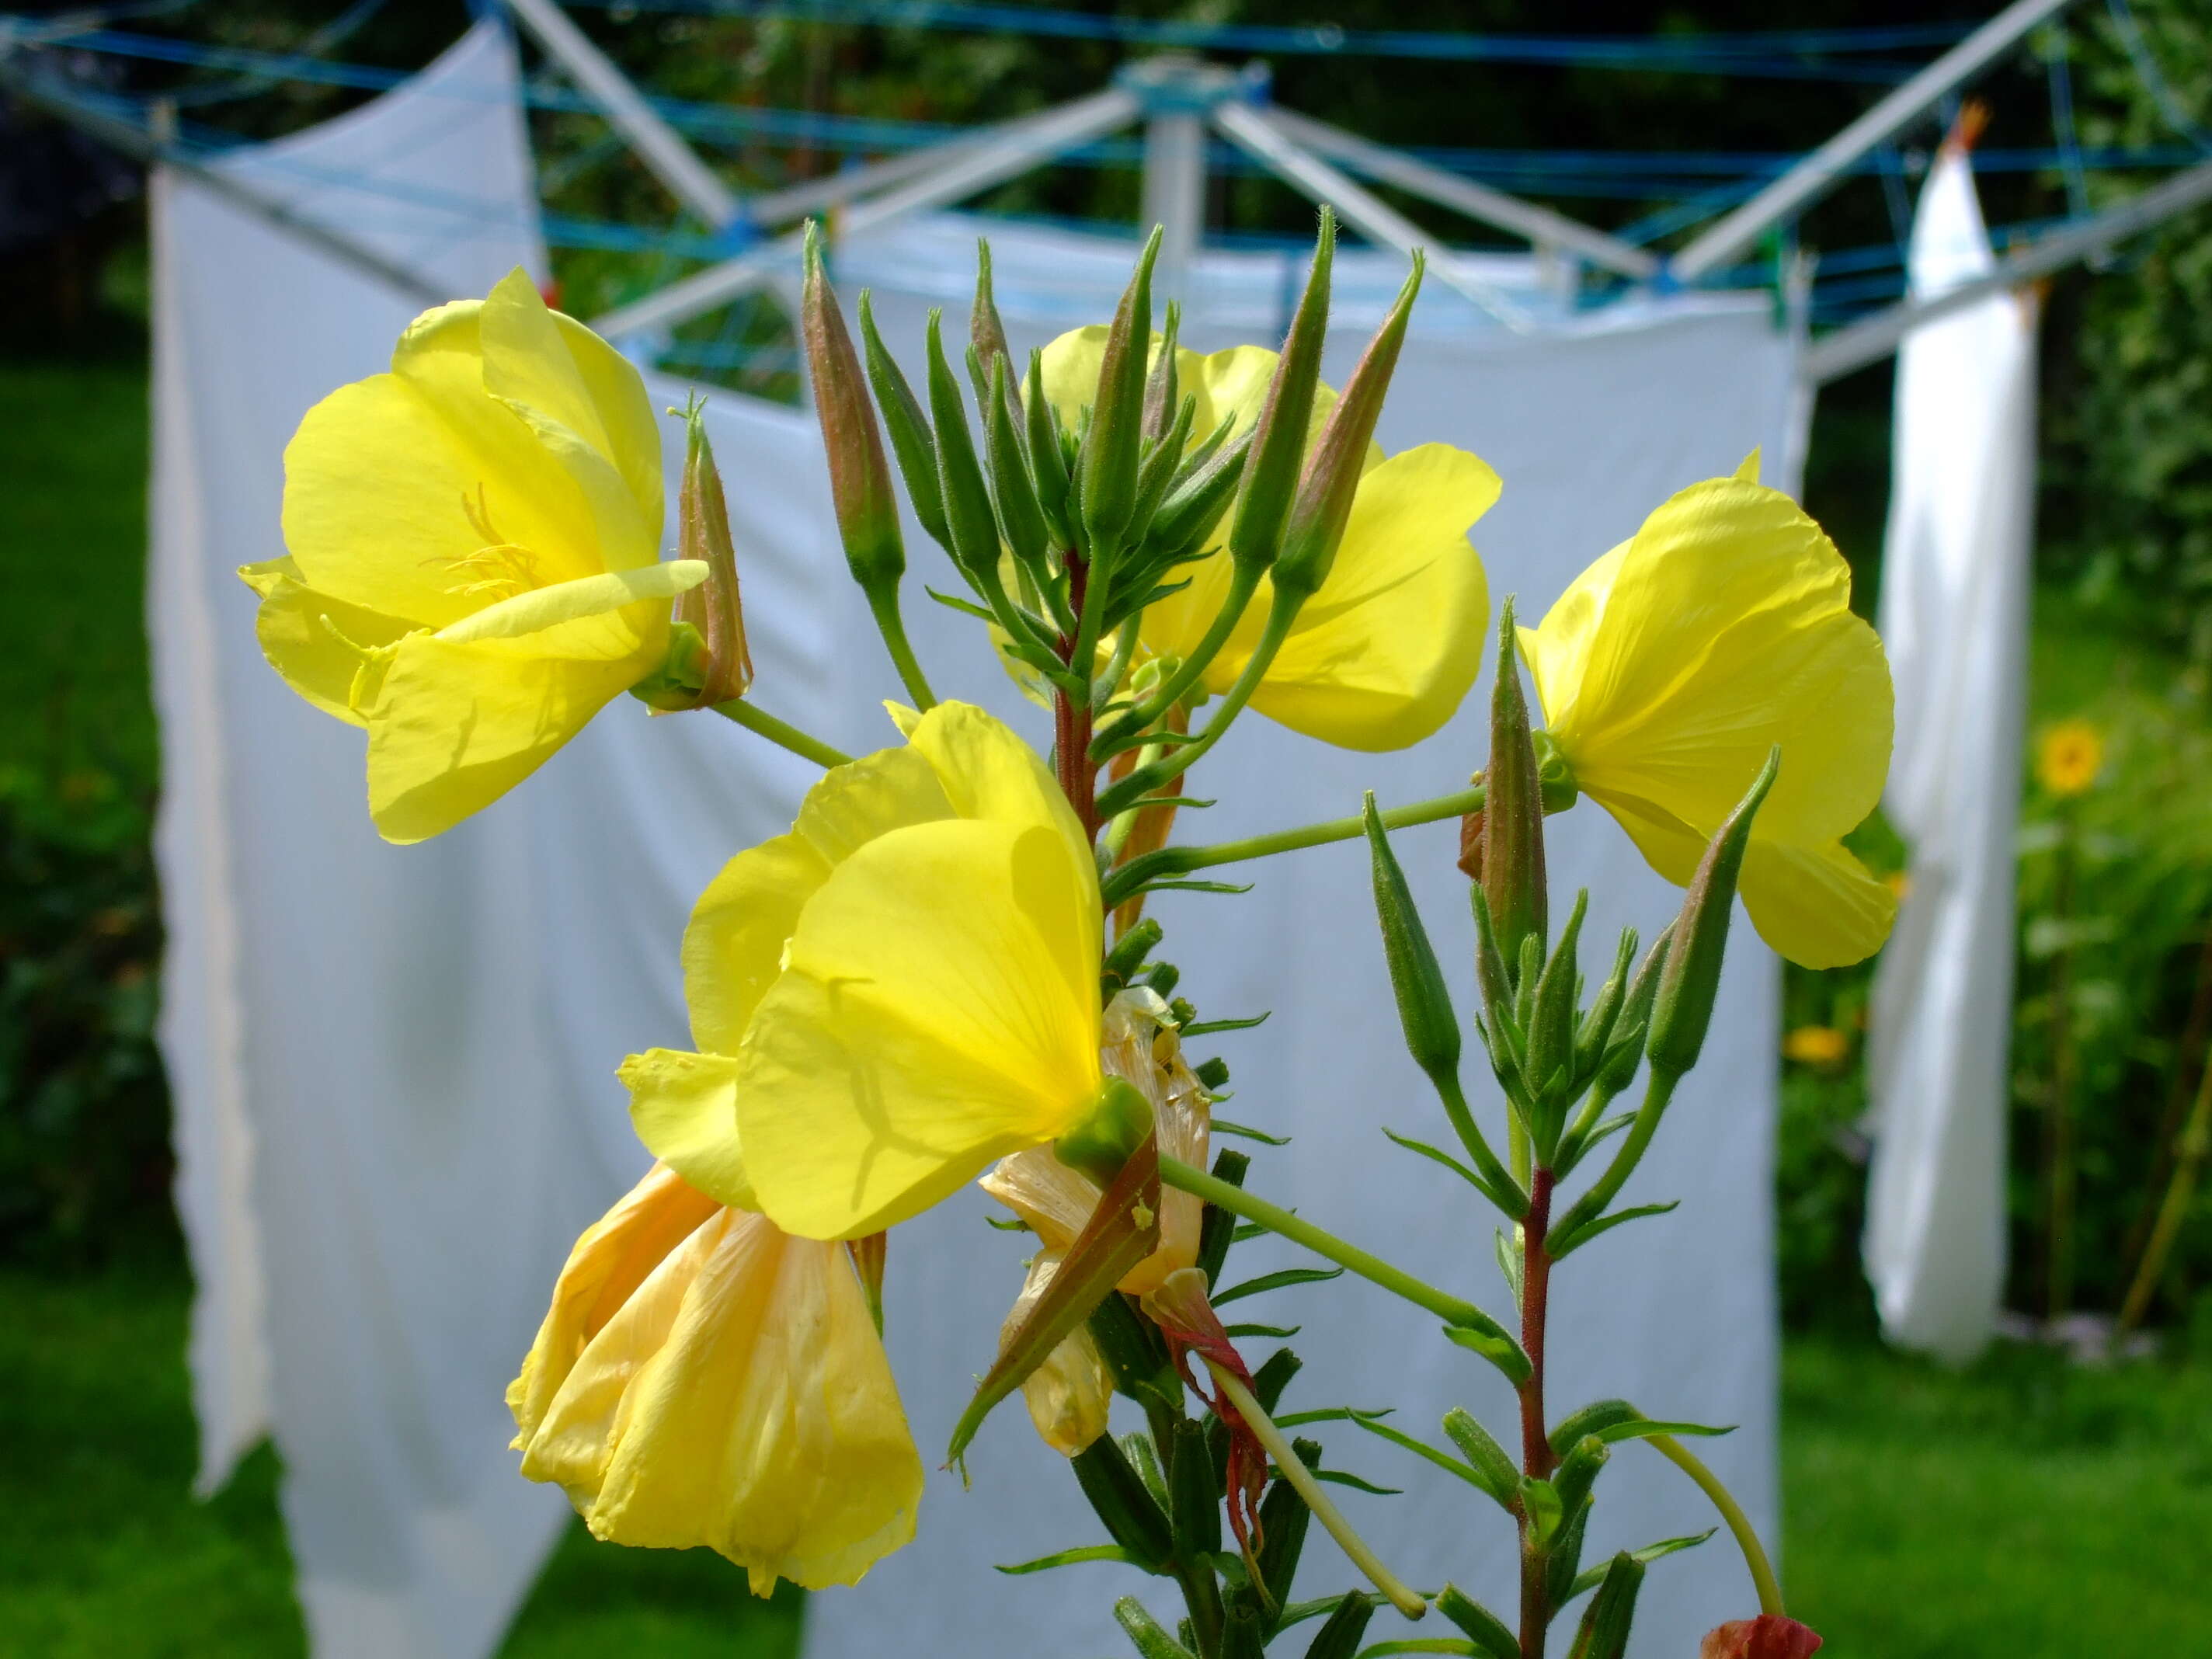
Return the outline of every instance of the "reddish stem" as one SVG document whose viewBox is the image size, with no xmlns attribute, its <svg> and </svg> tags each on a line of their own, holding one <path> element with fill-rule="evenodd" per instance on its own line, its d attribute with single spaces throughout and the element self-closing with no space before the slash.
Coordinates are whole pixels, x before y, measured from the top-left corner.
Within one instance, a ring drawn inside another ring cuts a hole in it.
<svg viewBox="0 0 2212 1659">
<path fill-rule="evenodd" d="M 1551 1262 L 1547 1242 L 1554 1181 L 1552 1170 L 1539 1167 L 1532 1172 L 1528 1212 L 1523 1222 L 1522 1345 L 1532 1365 L 1528 1378 L 1519 1387 L 1524 1474 L 1537 1480 L 1550 1476 L 1555 1463 L 1547 1438 L 1544 1399 L 1546 1337 Z M 1521 1644 L 1523 1659 L 1542 1659 L 1550 1616 L 1547 1583 L 1548 1553 L 1534 1547 L 1531 1520 L 1524 1512 L 1522 1518 Z"/>
</svg>

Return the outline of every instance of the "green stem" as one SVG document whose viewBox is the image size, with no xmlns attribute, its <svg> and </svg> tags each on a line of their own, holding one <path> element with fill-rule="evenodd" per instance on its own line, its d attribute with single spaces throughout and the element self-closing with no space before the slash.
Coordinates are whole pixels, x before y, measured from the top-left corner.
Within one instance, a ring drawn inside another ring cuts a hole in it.
<svg viewBox="0 0 2212 1659">
<path fill-rule="evenodd" d="M 1526 1215 L 1528 1206 L 1528 1192 L 1501 1164 L 1474 1118 L 1457 1078 L 1447 1072 L 1435 1080 L 1446 1115 L 1462 1145 L 1475 1163 L 1478 1170 L 1498 1190 L 1494 1198 L 1502 1196 L 1512 1201 L 1504 1206 L 1511 1218 L 1519 1220 Z"/>
<path fill-rule="evenodd" d="M 1297 1243 L 1375 1284 L 1440 1316 L 1448 1325 L 1498 1338 L 1518 1359 L 1517 1365 L 1495 1361 L 1516 1385 L 1527 1373 L 1527 1359 L 1504 1328 L 1480 1308 L 1442 1291 L 1282 1208 L 1179 1160 L 1163 1155 L 1159 1160 L 1161 1182 Z"/>
<path fill-rule="evenodd" d="M 898 676 L 918 711 L 927 712 L 938 701 L 915 654 L 903 625 L 896 582 L 873 586 L 866 593 L 868 604 Z"/>
<path fill-rule="evenodd" d="M 1278 590 L 1266 626 L 1252 655 L 1204 730 L 1193 742 L 1180 748 L 1173 759 L 1136 769 L 1110 791 L 1107 809 L 1112 811 L 1149 793 L 1175 775 L 1187 771 L 1223 738 L 1258 689 L 1303 607 L 1304 596 Z"/>
<path fill-rule="evenodd" d="M 1686 1473 L 1714 1504 L 1740 1548 L 1756 1587 L 1762 1613 L 1780 1617 L 1785 1613 L 1780 1587 L 1769 1559 L 1747 1516 L 1724 1486 L 1707 1467 L 1669 1435 L 1648 1436 L 1648 1443 Z"/>
<path fill-rule="evenodd" d="M 712 706 L 717 714 L 826 769 L 849 764 L 854 758 L 761 709 L 757 705 L 743 699 L 734 699 Z"/>
<path fill-rule="evenodd" d="M 1141 706 L 1119 716 L 1094 738 L 1095 746 L 1106 746 L 1154 724 L 1192 688 L 1220 651 L 1246 610 L 1256 588 L 1261 571 L 1240 563 L 1233 566 L 1231 588 L 1204 637 L 1164 684 Z"/>
<path fill-rule="evenodd" d="M 1095 709 L 1108 703 L 1127 675 L 1140 636 L 1141 611 L 1128 617 L 1119 630 L 1119 639 L 1106 669 L 1091 685 L 1091 705 Z"/>
<path fill-rule="evenodd" d="M 1364 820 L 1357 815 L 1222 843 L 1168 848 L 1143 855 L 1115 871 L 1105 883 L 1104 899 L 1109 908 L 1146 883 L 1219 866 L 1357 838 L 1364 834 Z M 1451 794 L 1387 810 L 1379 815 L 1386 830 L 1401 829 L 1462 816 L 1482 807 L 1486 789 L 1480 784 Z M 1188 750 L 1178 750 L 1174 757 L 1179 763 Z"/>
<path fill-rule="evenodd" d="M 2212 1066 L 2207 1066 L 2181 1138 L 2179 1152 L 2170 1183 L 2115 1325 L 2116 1340 L 2138 1324 L 2148 1310 L 2172 1247 L 2190 1208 L 2199 1175 L 2212 1144 Z"/>
<path fill-rule="evenodd" d="M 1553 1253 L 1555 1258 L 1569 1254 L 1579 1241 L 1577 1236 L 1599 1218 L 1633 1171 L 1651 1141 L 1679 1079 L 1677 1075 L 1655 1070 L 1649 1074 L 1644 1098 L 1619 1150 L 1601 1176 L 1568 1211 L 1553 1231 Z"/>
<path fill-rule="evenodd" d="M 1233 1373 L 1207 1356 L 1206 1361 L 1217 1385 L 1268 1453 L 1279 1475 L 1288 1482 L 1354 1564 L 1405 1618 L 1419 1620 L 1427 1611 L 1426 1601 L 1394 1576 L 1340 1512 L 1253 1395 Z"/>
</svg>

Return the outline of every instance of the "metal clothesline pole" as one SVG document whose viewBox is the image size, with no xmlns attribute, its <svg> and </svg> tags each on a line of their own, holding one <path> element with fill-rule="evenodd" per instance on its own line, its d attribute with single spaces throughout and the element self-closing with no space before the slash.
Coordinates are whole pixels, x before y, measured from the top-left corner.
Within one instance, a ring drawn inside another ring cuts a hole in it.
<svg viewBox="0 0 2212 1659">
<path fill-rule="evenodd" d="M 1340 161 L 1376 182 L 1391 185 L 1543 248 L 1556 248 L 1637 281 L 1655 276 L 1662 261 L 1650 252 L 1567 216 L 1444 170 L 1404 152 L 1284 107 L 1274 106 L 1268 114 L 1276 127 L 1319 155 Z"/>
<path fill-rule="evenodd" d="M 439 285 L 339 231 L 318 223 L 242 179 L 210 167 L 137 124 L 91 106 L 40 76 L 10 63 L 9 51 L 0 50 L 0 88 L 22 102 L 49 113 L 146 166 L 163 166 L 307 244 L 389 287 L 410 301 L 425 307 L 441 303 L 451 296 Z"/>
<path fill-rule="evenodd" d="M 2121 204 L 2081 223 L 2056 229 L 2006 256 L 1990 274 L 1925 300 L 1910 300 L 1833 332 L 1814 344 L 1803 358 L 1802 372 L 1814 385 L 1826 384 L 1888 356 L 1911 331 L 1998 291 L 2016 289 L 2212 199 L 2212 161 L 2206 161 L 2173 176 Z"/>
<path fill-rule="evenodd" d="M 680 203 L 718 231 L 738 219 L 745 210 L 740 199 L 659 115 L 625 74 L 578 29 L 556 0 L 503 0 L 508 9 L 625 140 L 641 161 Z"/>
<path fill-rule="evenodd" d="M 2063 9 L 2071 0 L 2014 0 L 2014 3 L 1875 105 L 1875 106 L 1692 240 L 1669 261 L 1667 269 L 1680 281 L 1688 283 L 1726 264 L 1755 244 L 1766 229 L 1797 213 L 1831 187 L 1853 163 L 1889 138 L 2013 46 L 2030 30 Z"/>
<path fill-rule="evenodd" d="M 1141 112 L 1136 97 L 1116 87 L 1064 106 L 1048 114 L 997 129 L 995 137 L 963 144 L 940 158 L 941 167 L 898 189 L 859 202 L 847 212 L 842 227 L 847 234 L 860 234 L 908 215 L 961 199 L 1129 124 Z M 670 328 L 763 285 L 799 256 L 804 233 L 792 232 L 757 249 L 695 273 L 646 298 L 592 319 L 592 326 L 611 338 Z"/>
<path fill-rule="evenodd" d="M 1435 238 L 1412 223 L 1346 174 L 1293 142 L 1267 113 L 1247 103 L 1226 100 L 1214 107 L 1212 118 L 1224 136 L 1313 200 L 1333 206 L 1348 225 L 1367 240 L 1410 255 L 1417 249 L 1432 249 L 1430 268 L 1437 277 L 1518 333 L 1532 327 L 1531 319 L 1492 285 L 1468 274 Z"/>
</svg>

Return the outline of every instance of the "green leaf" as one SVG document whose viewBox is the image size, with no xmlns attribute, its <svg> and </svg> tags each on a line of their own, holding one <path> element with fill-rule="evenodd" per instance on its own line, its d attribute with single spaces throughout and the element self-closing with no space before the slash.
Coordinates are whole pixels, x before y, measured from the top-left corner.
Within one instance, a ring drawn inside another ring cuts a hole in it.
<svg viewBox="0 0 2212 1659">
<path fill-rule="evenodd" d="M 1624 1659 L 1635 1604 L 1645 1571 L 1644 1565 L 1626 1552 L 1614 1556 L 1606 1568 L 1597 1594 L 1583 1617 L 1569 1659 Z"/>
<path fill-rule="evenodd" d="M 1515 1304 L 1518 1306 L 1523 1297 L 1522 1249 L 1514 1237 L 1503 1229 L 1494 1231 L 1494 1249 L 1497 1263 Z"/>
<path fill-rule="evenodd" d="M 1668 1213 L 1680 1206 L 1680 1200 L 1636 1206 L 1607 1214 L 1577 1227 L 1551 1251 L 1554 1262 L 1612 1229 L 1635 1219 Z"/>
<path fill-rule="evenodd" d="M 1298 1334 L 1303 1326 L 1278 1327 L 1258 1323 L 1237 1323 L 1225 1326 L 1225 1334 L 1232 1339 L 1245 1337 L 1286 1340 Z"/>
<path fill-rule="evenodd" d="M 1008 1576 L 1021 1576 L 1088 1562 L 1109 1562 L 1143 1567 L 1146 1565 L 1130 1551 L 1115 1544 L 1103 1544 L 1069 1549 L 1024 1563 L 996 1565 L 995 1570 Z"/>
<path fill-rule="evenodd" d="M 1378 1604 L 1380 1598 L 1364 1592 L 1352 1590 L 1340 1595 L 1319 1597 L 1289 1604 L 1284 1607 L 1276 1623 L 1277 1632 L 1331 1613 L 1347 1599 L 1363 1600 L 1370 1608 Z"/>
<path fill-rule="evenodd" d="M 1716 1528 L 1698 1534 L 1665 1540 L 1627 1553 L 1636 1560 L 1647 1565 L 1671 1553 L 1697 1547 L 1711 1538 L 1719 1528 Z M 1608 1562 L 1584 1571 L 1577 1577 L 1565 1596 L 1560 1598 L 1562 1605 L 1595 1589 L 1603 1581 L 1612 1564 Z"/>
<path fill-rule="evenodd" d="M 1381 1132 L 1395 1145 L 1422 1156 L 1447 1168 L 1495 1203 L 1496 1197 L 1474 1172 L 1444 1152 L 1431 1144 L 1402 1135 L 1384 1126 Z"/>
<path fill-rule="evenodd" d="M 1516 1387 L 1530 1375 L 1530 1363 L 1516 1341 L 1498 1322 L 1485 1316 L 1481 1325 L 1446 1325 L 1443 1331 L 1448 1340 L 1478 1353 L 1498 1367 Z"/>
<path fill-rule="evenodd" d="M 1717 1437 L 1733 1432 L 1733 1426 L 1720 1427 L 1650 1419 L 1629 1402 L 1617 1399 L 1598 1401 L 1580 1408 L 1556 1425 L 1548 1439 L 1554 1455 L 1562 1457 L 1585 1437 L 1594 1436 L 1607 1444 L 1660 1434 Z"/>
<path fill-rule="evenodd" d="M 1434 1654 L 1480 1656 L 1484 1651 L 1471 1642 L 1456 1638 L 1408 1638 L 1392 1640 L 1373 1644 L 1361 1650 L 1358 1659 L 1381 1659 L 1382 1656 L 1408 1654 Z"/>
<path fill-rule="evenodd" d="M 1449 1583 L 1433 1601 L 1434 1608 L 1473 1638 L 1475 1651 L 1490 1656 L 1492 1659 L 1521 1659 L 1521 1646 L 1516 1635 L 1497 1615 Z"/>
<path fill-rule="evenodd" d="M 1510 1507 L 1519 1490 L 1520 1474 L 1512 1458 L 1481 1424 L 1463 1408 L 1454 1407 L 1441 1419 L 1444 1432 L 1468 1458 L 1470 1463 L 1484 1478 L 1478 1483 L 1502 1504 Z"/>
<path fill-rule="evenodd" d="M 1518 1486 L 1522 1512 L 1528 1516 L 1539 1548 L 1550 1541 L 1565 1516 L 1559 1492 L 1549 1480 L 1523 1475 Z"/>
<path fill-rule="evenodd" d="M 1271 1016 L 1272 1010 L 1254 1017 L 1194 1022 L 1181 1028 L 1180 1036 L 1182 1039 L 1255 1028 L 1265 1023 Z"/>
<path fill-rule="evenodd" d="M 1316 1469 L 1313 1472 L 1316 1480 L 1340 1485 L 1372 1495 L 1385 1496 L 1402 1495 L 1402 1489 L 1384 1487 L 1346 1472 Z"/>
<path fill-rule="evenodd" d="M 1337 1267 L 1328 1268 L 1294 1267 L 1277 1271 L 1213 1293 L 1210 1299 L 1216 1309 L 1249 1296 L 1286 1287 L 1330 1281 L 1342 1276 L 1346 1269 Z"/>
<path fill-rule="evenodd" d="M 1376 1420 L 1384 1413 L 1366 1413 L 1344 1407 L 1336 1414 L 1370 1434 L 1410 1451 L 1491 1496 L 1503 1506 L 1510 1509 L 1514 1490 L 1511 1483 L 1500 1483 L 1496 1474 L 1464 1462 L 1414 1437 Z"/>
<path fill-rule="evenodd" d="M 1085 1496 L 1116 1545 L 1127 1551 L 1135 1564 L 1154 1571 L 1161 1571 L 1175 1553 L 1170 1521 L 1137 1469 L 1131 1465 L 1119 1443 L 1109 1435 L 1103 1435 L 1069 1461 Z"/>
<path fill-rule="evenodd" d="M 928 597 L 947 608 L 988 623 L 995 623 L 996 619 L 991 611 L 982 606 L 939 591 L 925 584 L 924 590 Z"/>
<path fill-rule="evenodd" d="M 1277 1136 L 1249 1126 L 1217 1117 L 1211 1118 L 1211 1131 L 1251 1139 L 1273 1146 L 1282 1146 L 1291 1144 L 1291 1137 Z M 1245 1228 L 1239 1227 L 1239 1236 L 1245 1236 Z"/>
</svg>

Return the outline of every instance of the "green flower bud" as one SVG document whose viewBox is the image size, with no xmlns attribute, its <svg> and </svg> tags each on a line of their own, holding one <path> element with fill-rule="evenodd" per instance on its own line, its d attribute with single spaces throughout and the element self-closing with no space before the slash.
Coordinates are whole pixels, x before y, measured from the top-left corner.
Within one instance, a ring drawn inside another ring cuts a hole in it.
<svg viewBox="0 0 2212 1659">
<path fill-rule="evenodd" d="M 1670 922 L 1651 945 L 1630 985 L 1591 1085 L 1609 1098 L 1624 1091 L 1632 1081 L 1643 1055 L 1644 1038 L 1648 1030 L 1650 1011 L 1674 935 L 1674 924 Z"/>
<path fill-rule="evenodd" d="M 1108 1077 L 1091 1112 L 1080 1123 L 1052 1143 L 1054 1154 L 1060 1163 L 1089 1176 L 1103 1187 L 1110 1186 L 1128 1159 L 1153 1132 L 1153 1109 L 1142 1092 L 1121 1078 Z"/>
<path fill-rule="evenodd" d="M 1171 1559 L 1175 1552 L 1168 1517 L 1111 1434 L 1105 1434 L 1069 1461 L 1082 1490 L 1111 1539 L 1151 1570 Z"/>
<path fill-rule="evenodd" d="M 1177 355 L 1181 315 L 1180 303 L 1170 300 L 1166 307 L 1163 331 L 1146 386 L 1142 434 L 1146 441 L 1157 443 L 1165 434 L 1171 418 L 1180 404 Z"/>
<path fill-rule="evenodd" d="M 1335 233 L 1334 212 L 1324 205 L 1310 275 L 1255 427 L 1240 497 L 1228 544 L 1232 558 L 1241 564 L 1265 568 L 1273 564 L 1281 550 L 1284 531 L 1304 466 L 1307 437 L 1326 332 Z"/>
<path fill-rule="evenodd" d="M 970 316 L 970 344 L 976 359 L 975 391 L 979 405 L 988 405 L 994 364 L 1004 360 L 1013 373 L 1010 352 L 1001 320 L 995 307 L 992 282 L 991 256 L 988 240 L 979 238 L 976 287 Z"/>
<path fill-rule="evenodd" d="M 1188 1650 L 1174 1639 L 1134 1595 L 1123 1595 L 1113 1606 L 1115 1619 L 1132 1642 L 1140 1659 L 1194 1659 Z"/>
<path fill-rule="evenodd" d="M 1227 428 L 1227 423 L 1200 449 L 1202 458 L 1192 465 L 1187 459 L 1185 468 L 1153 516 L 1149 531 L 1152 545 L 1162 556 L 1173 560 L 1198 550 L 1211 535 L 1234 500 L 1249 453 L 1249 434 L 1227 445 L 1218 441 Z"/>
<path fill-rule="evenodd" d="M 1119 305 L 1104 347 L 1091 420 L 1079 462 L 1083 522 L 1092 561 L 1110 560 L 1122 547 L 1136 500 L 1148 355 L 1152 339 L 1151 273 L 1160 246 L 1161 232 L 1155 228 Z"/>
<path fill-rule="evenodd" d="M 1588 889 L 1580 890 L 1570 918 L 1536 985 L 1527 1036 L 1524 1067 L 1533 1096 L 1538 1097 L 1546 1119 L 1567 1103 L 1576 1062 L 1573 1042 L 1578 975 L 1577 953 L 1579 929 L 1587 910 Z M 1548 1157 L 1557 1125 L 1546 1121 L 1539 1151 Z"/>
<path fill-rule="evenodd" d="M 949 550 L 951 547 L 938 476 L 937 454 L 927 417 L 905 376 L 884 344 L 873 320 L 869 292 L 863 290 L 860 297 L 859 310 L 869 380 L 883 416 L 915 515 L 931 538 Z"/>
<path fill-rule="evenodd" d="M 1598 1475 L 1609 1458 L 1609 1450 L 1603 1440 L 1594 1434 L 1582 1437 L 1566 1454 L 1553 1476 L 1553 1484 L 1561 1501 L 1564 1514 L 1571 1518 L 1589 1498 Z"/>
<path fill-rule="evenodd" d="M 1186 1559 L 1197 1559 L 1221 1549 L 1221 1488 L 1216 1481 L 1203 1424 L 1184 1418 L 1175 1423 L 1167 1450 L 1167 1480 L 1170 1496 L 1170 1518 L 1176 1553 Z"/>
<path fill-rule="evenodd" d="M 1310 595 L 1326 581 L 1342 538 L 1380 412 L 1403 343 L 1412 307 L 1422 281 L 1425 259 L 1416 252 L 1411 270 L 1395 304 L 1369 345 L 1334 409 L 1309 460 L 1286 526 L 1281 551 L 1271 574 L 1276 589 Z"/>
<path fill-rule="evenodd" d="M 1363 1591 L 1346 1591 L 1307 1649 L 1304 1659 L 1353 1659 L 1360 1650 L 1364 1632 L 1375 1610 L 1375 1605 Z"/>
<path fill-rule="evenodd" d="M 1637 1599 L 1646 1568 L 1626 1551 L 1614 1556 L 1580 1624 L 1572 1653 L 1573 1659 L 1623 1659 L 1626 1650 Z"/>
<path fill-rule="evenodd" d="M 1372 791 L 1365 795 L 1363 812 L 1370 853 L 1373 894 L 1389 975 L 1408 1051 L 1424 1072 L 1442 1086 L 1457 1079 L 1462 1046 L 1460 1028 L 1439 964 L 1413 902 L 1407 879 L 1385 834 Z"/>
<path fill-rule="evenodd" d="M 809 221 L 805 230 L 801 326 L 817 414 L 824 441 L 835 512 L 845 554 L 855 580 L 870 593 L 896 586 L 904 570 L 904 554 L 888 465 L 858 356 L 824 270 L 818 221 Z"/>
<path fill-rule="evenodd" d="M 933 308 L 928 316 L 927 342 L 929 404 L 935 435 L 938 480 L 950 535 L 949 550 L 971 581 L 995 581 L 1000 544 L 995 514 L 974 447 L 961 392 L 944 352 L 941 338 L 941 312 Z"/>
<path fill-rule="evenodd" d="M 1517 1656 L 1521 1650 L 1518 1637 L 1493 1613 L 1453 1585 L 1447 1584 L 1434 1603 L 1437 1611 L 1468 1635 L 1479 1653 L 1495 1656 Z"/>
<path fill-rule="evenodd" d="M 1628 928 L 1622 931 L 1613 970 L 1577 1030 L 1574 1042 L 1575 1073 L 1579 1082 L 1586 1084 L 1602 1058 L 1624 1003 L 1638 939 L 1635 929 Z"/>
<path fill-rule="evenodd" d="M 1674 928 L 1674 942 L 1657 985 L 1646 1049 L 1655 1074 L 1676 1079 L 1693 1068 L 1711 1021 L 1740 873 L 1754 817 L 1778 774 L 1780 748 L 1773 749 L 1747 795 L 1715 836 L 1692 879 Z"/>
<path fill-rule="evenodd" d="M 1070 483 L 1068 467 L 1056 416 L 1042 389 L 1041 350 L 1032 350 L 1030 359 L 1024 408 L 1024 435 L 1031 474 L 1051 538 L 1062 549 L 1073 544 L 1066 516 Z"/>
<path fill-rule="evenodd" d="M 1039 497 L 1028 469 L 1022 439 L 1016 428 L 1017 398 L 1011 383 L 1009 359 L 1002 351 L 989 362 L 990 386 L 985 401 L 986 453 L 991 470 L 992 494 L 1000 533 L 1018 560 L 1030 565 L 1042 565 L 1048 550 L 1048 532 Z"/>
<path fill-rule="evenodd" d="M 1140 468 L 1135 497 L 1127 532 L 1132 546 L 1142 543 L 1148 536 L 1162 502 L 1179 471 L 1179 457 L 1191 429 L 1196 410 L 1195 398 L 1184 398 L 1165 438 L 1152 447 Z"/>
<path fill-rule="evenodd" d="M 1522 691 L 1516 654 L 1513 599 L 1509 596 L 1502 608 L 1491 720 L 1491 748 L 1484 811 L 1482 880 L 1500 953 L 1507 965 L 1518 965 L 1524 940 L 1534 937 L 1540 945 L 1547 932 L 1547 890 L 1540 792 L 1527 705 Z"/>
</svg>

